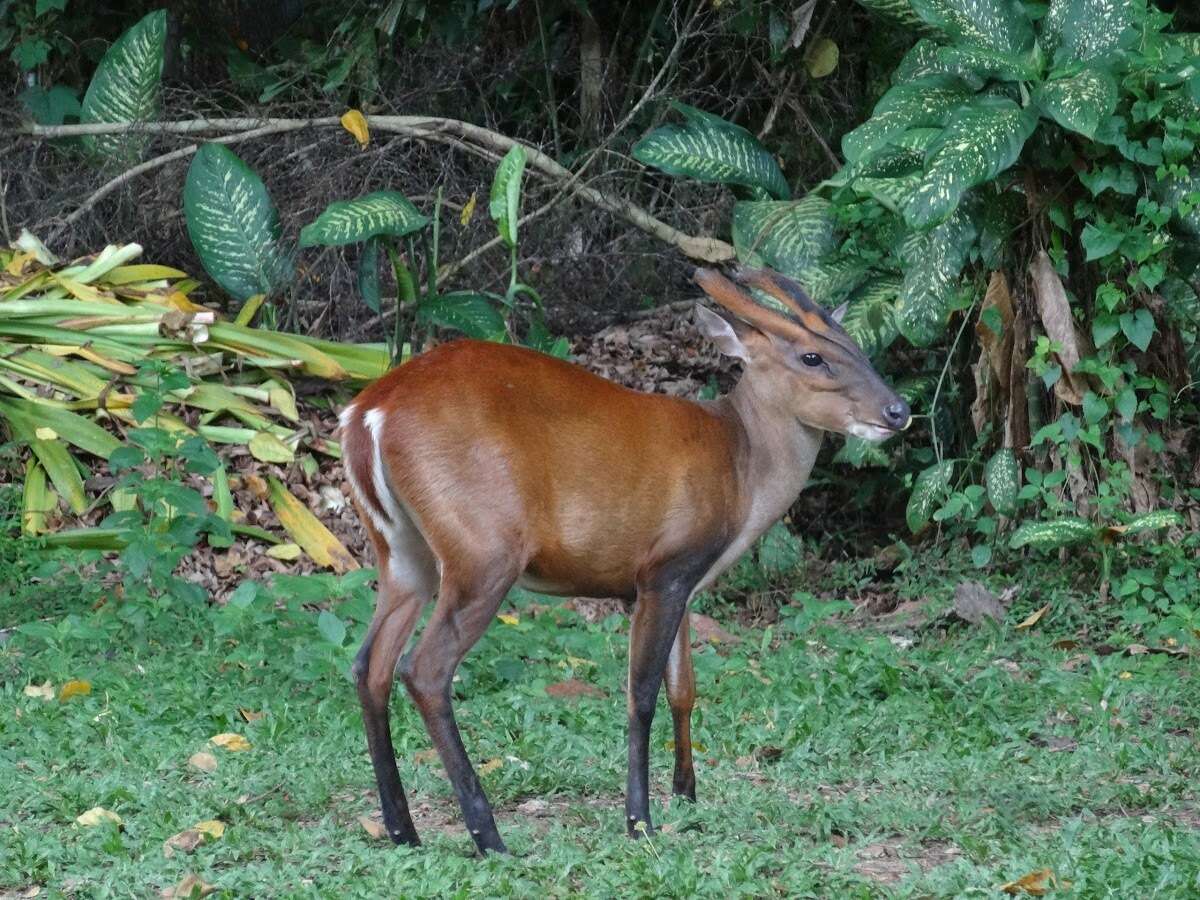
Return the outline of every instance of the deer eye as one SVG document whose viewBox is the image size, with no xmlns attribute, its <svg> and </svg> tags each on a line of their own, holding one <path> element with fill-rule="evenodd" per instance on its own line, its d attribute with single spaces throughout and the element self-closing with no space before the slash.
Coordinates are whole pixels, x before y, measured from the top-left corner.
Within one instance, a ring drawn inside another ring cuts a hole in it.
<svg viewBox="0 0 1200 900">
<path fill-rule="evenodd" d="M 801 360 L 806 366 L 815 367 L 822 365 L 823 361 L 822 357 L 816 353 L 809 352 L 802 355 Z"/>
</svg>

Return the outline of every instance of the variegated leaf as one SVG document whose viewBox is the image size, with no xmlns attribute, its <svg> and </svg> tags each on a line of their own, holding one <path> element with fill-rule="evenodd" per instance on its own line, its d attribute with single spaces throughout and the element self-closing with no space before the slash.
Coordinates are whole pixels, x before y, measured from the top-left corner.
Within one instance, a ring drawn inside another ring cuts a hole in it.
<svg viewBox="0 0 1200 900">
<path fill-rule="evenodd" d="M 974 221 L 961 206 L 947 221 L 928 231 L 911 233 L 900 246 L 900 255 L 905 266 L 904 279 L 896 309 L 899 331 L 912 343 L 922 346 L 930 344 L 940 336 L 947 320 L 960 273 L 977 232 Z"/>
<path fill-rule="evenodd" d="M 738 185 L 760 190 L 777 199 L 789 199 L 790 191 L 776 160 L 748 131 L 721 118 L 680 103 L 673 106 L 685 116 L 686 122 L 683 126 L 669 125 L 658 128 L 636 144 L 632 152 L 636 160 L 672 175 L 691 177 L 701 181 Z"/>
<path fill-rule="evenodd" d="M 1195 201 L 1200 201 L 1200 174 L 1183 177 L 1167 177 L 1162 183 L 1165 201 L 1175 213 L 1177 223 L 1182 231 L 1194 238 L 1200 237 L 1200 202 L 1190 202 L 1185 205 L 1184 201 L 1191 197 Z"/>
<path fill-rule="evenodd" d="M 484 295 L 467 292 L 457 292 L 434 297 L 422 302 L 418 307 L 418 315 L 421 320 L 457 330 L 472 338 L 496 341 L 503 341 L 507 334 L 506 322 L 494 304 Z"/>
<path fill-rule="evenodd" d="M 130 123 L 150 121 L 156 119 L 164 57 L 167 23 L 166 10 L 158 10 L 147 15 L 122 34 L 107 51 L 95 71 L 82 103 L 81 123 Z M 149 134 L 118 133 L 83 136 L 82 143 L 89 152 L 116 162 L 128 163 L 140 158 L 150 140 Z"/>
<path fill-rule="evenodd" d="M 923 227 L 943 220 L 955 210 L 964 194 L 973 187 L 991 179 L 1011 166 L 1036 126 L 1037 118 L 1034 113 L 1005 98 L 986 96 L 977 98 L 954 112 L 938 142 L 931 149 L 925 175 L 905 207 L 905 218 L 912 226 Z"/>
<path fill-rule="evenodd" d="M 1045 550 L 1049 550 L 1089 541 L 1095 538 L 1099 531 L 1090 523 L 1077 517 L 1066 517 L 1053 521 L 1037 521 L 1027 522 L 1020 526 L 1012 536 L 1009 543 L 1010 548 L 1017 549 L 1027 546 Z"/>
<path fill-rule="evenodd" d="M 1020 471 L 1015 452 L 1010 448 L 1001 448 L 990 458 L 985 468 L 985 480 L 989 500 L 996 511 L 1004 516 L 1010 514 L 1015 507 L 1020 487 Z"/>
<path fill-rule="evenodd" d="M 947 495 L 954 470 L 954 460 L 944 460 L 925 469 L 918 476 L 914 484 L 906 509 L 906 520 L 912 533 L 920 532 L 929 522 L 937 505 Z"/>
<path fill-rule="evenodd" d="M 902 25 L 916 28 L 924 25 L 920 17 L 916 15 L 909 0 L 856 0 L 860 5 L 880 16 Z"/>
<path fill-rule="evenodd" d="M 843 154 L 850 164 L 866 161 L 895 138 L 914 129 L 943 126 L 950 112 L 969 100 L 974 95 L 969 86 L 959 79 L 944 75 L 936 75 L 894 86 L 880 99 L 868 121 L 845 135 L 842 141 Z"/>
<path fill-rule="evenodd" d="M 527 154 L 523 146 L 515 143 L 498 165 L 489 195 L 489 213 L 496 223 L 499 234 L 508 247 L 516 246 L 518 232 L 519 210 L 523 175 L 527 160 Z"/>
<path fill-rule="evenodd" d="M 294 274 L 291 258 L 279 246 L 280 225 L 277 211 L 263 182 L 237 155 L 222 144 L 206 144 L 197 152 L 189 169 L 184 189 L 184 212 L 189 236 L 206 271 L 229 294 L 242 302 L 255 294 L 269 294 L 288 283 Z"/>
<path fill-rule="evenodd" d="M 1034 40 L 1033 25 L 1019 0 L 911 0 L 914 11 L 927 23 L 956 41 L 996 51 L 1016 54 L 1029 50 Z"/>
<path fill-rule="evenodd" d="M 957 77 L 977 89 L 989 79 L 1008 81 L 1032 80 L 1038 76 L 1038 70 L 1030 53 L 1016 54 L 967 45 L 941 46 L 929 39 L 923 39 L 911 48 L 902 61 L 895 74 L 894 82 L 901 83 L 932 75 L 943 74 Z"/>
<path fill-rule="evenodd" d="M 1044 49 L 1058 63 L 1106 58 L 1114 51 L 1133 42 L 1138 37 L 1134 28 L 1136 5 L 1128 0 L 1052 0 L 1041 25 L 1041 42 Z"/>
<path fill-rule="evenodd" d="M 732 238 L 739 260 L 755 265 L 764 265 L 786 274 L 795 275 L 835 248 L 833 221 L 829 214 L 831 203 L 818 195 L 811 194 L 797 201 L 748 201 L 735 204 L 732 219 Z"/>
<path fill-rule="evenodd" d="M 1178 512 L 1168 509 L 1159 509 L 1139 515 L 1120 527 L 1123 534 L 1134 534 L 1150 530 L 1159 530 L 1169 527 L 1180 526 L 1184 524 L 1184 520 Z"/>
<path fill-rule="evenodd" d="M 874 357 L 883 352 L 900 335 L 896 321 L 895 304 L 902 285 L 901 279 L 891 276 L 874 279 L 859 289 L 851 299 L 841 321 L 842 328 L 849 334 L 868 357 Z"/>
<path fill-rule="evenodd" d="M 332 202 L 315 221 L 301 229 L 299 244 L 302 248 L 315 245 L 338 246 L 361 242 L 380 235 L 400 237 L 419 230 L 429 223 L 429 218 L 423 215 L 401 194 L 394 191 L 379 191 L 355 199 Z"/>
<path fill-rule="evenodd" d="M 1042 84 L 1034 94 L 1034 100 L 1044 114 L 1052 118 L 1062 126 L 1090 138 L 1094 137 L 1097 129 L 1111 114 L 1116 105 L 1118 90 L 1116 80 L 1107 72 L 1095 69 L 1087 69 L 1072 76 L 1048 81 Z"/>
</svg>

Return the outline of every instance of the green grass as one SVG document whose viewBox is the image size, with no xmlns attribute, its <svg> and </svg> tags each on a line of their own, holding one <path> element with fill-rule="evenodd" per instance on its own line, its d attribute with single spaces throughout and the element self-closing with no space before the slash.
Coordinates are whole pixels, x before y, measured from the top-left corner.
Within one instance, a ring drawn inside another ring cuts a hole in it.
<svg viewBox="0 0 1200 900">
<path fill-rule="evenodd" d="M 355 695 L 344 673 L 370 607 L 366 582 L 287 579 L 220 611 L 130 603 L 90 610 L 98 589 L 79 579 L 25 585 L 0 601 L 0 624 L 21 626 L 0 639 L 0 890 L 42 886 L 42 896 L 151 896 L 193 871 L 231 897 L 526 896 L 998 897 L 997 885 L 1046 866 L 1073 885 L 1061 895 L 1084 897 L 1195 897 L 1200 887 L 1200 801 L 1197 797 L 1197 663 L 1189 657 L 1089 653 L 1087 641 L 1122 645 L 1131 638 L 1091 623 L 1083 647 L 1056 650 L 1055 640 L 1081 637 L 1076 595 L 1047 569 L 1044 591 L 1018 602 L 1053 607 L 1036 628 L 925 629 L 907 648 L 872 626 L 793 615 L 769 631 L 730 627 L 741 643 L 698 650 L 698 804 L 669 803 L 670 718 L 662 704 L 652 739 L 658 837 L 634 842 L 623 837 L 625 620 L 616 615 L 593 624 L 557 605 L 535 615 L 528 594 L 515 599 L 518 624 L 496 623 L 464 666 L 458 683 L 460 720 L 473 760 L 502 762 L 483 777 L 512 857 L 477 859 L 420 723 L 398 686 L 392 728 L 424 847 L 409 851 L 372 839 L 357 820 L 378 808 Z M 225 821 L 223 838 L 166 859 L 162 842 L 199 820 Z M 900 579 L 902 594 L 948 600 L 953 574 L 932 564 Z M 26 684 L 89 679 L 93 692 L 61 703 L 24 696 Z M 572 701 L 549 697 L 544 687 L 573 676 L 606 692 Z M 97 805 L 117 812 L 124 826 L 78 827 L 74 817 Z M 209 746 L 209 737 L 229 730 L 244 735 L 253 747 L 237 754 Z M 314 602 L 329 595 L 346 637 L 328 616 L 319 633 Z M 218 757 L 212 774 L 189 769 L 188 757 L 203 749 Z M 549 805 L 537 815 L 521 805 L 533 798 Z M 266 713 L 245 723 L 238 708 Z M 1026 584 L 1044 576 L 1026 567 Z"/>
</svg>

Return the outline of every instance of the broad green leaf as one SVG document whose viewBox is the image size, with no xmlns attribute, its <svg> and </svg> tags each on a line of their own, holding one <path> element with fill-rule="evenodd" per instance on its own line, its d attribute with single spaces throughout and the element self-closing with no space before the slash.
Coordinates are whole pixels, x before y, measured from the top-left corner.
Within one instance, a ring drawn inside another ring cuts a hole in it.
<svg viewBox="0 0 1200 900">
<path fill-rule="evenodd" d="M 1118 89 L 1115 79 L 1107 72 L 1095 69 L 1087 69 L 1072 76 L 1044 82 L 1035 92 L 1033 98 L 1044 114 L 1052 118 L 1065 128 L 1093 138 L 1098 128 L 1112 113 L 1116 105 Z"/>
<path fill-rule="evenodd" d="M 24 399 L 6 397 L 0 400 L 0 418 L 15 421 L 19 420 L 25 430 L 32 432 L 41 427 L 49 427 L 64 441 L 102 459 L 107 459 L 114 449 L 120 446 L 120 441 L 109 432 L 88 418 L 67 409 Z"/>
<path fill-rule="evenodd" d="M 909 0 L 856 0 L 860 5 L 882 17 L 905 26 L 915 28 L 923 27 L 924 23 L 914 11 Z"/>
<path fill-rule="evenodd" d="M 1032 80 L 1038 76 L 1038 70 L 1030 53 L 1017 54 L 962 44 L 943 46 L 930 39 L 923 39 L 911 48 L 899 65 L 894 76 L 894 83 L 908 82 L 931 75 L 945 75 L 958 77 L 975 89 L 982 88 L 987 80 L 1015 81 Z"/>
<path fill-rule="evenodd" d="M 1020 469 L 1015 453 L 1011 448 L 1001 448 L 990 458 L 985 468 L 985 477 L 988 496 L 993 508 L 1002 515 L 1009 515 L 1015 508 L 1021 482 Z"/>
<path fill-rule="evenodd" d="M 1137 39 L 1136 29 L 1132 28 L 1135 22 L 1136 4 L 1127 0 L 1052 0 L 1041 26 L 1041 42 L 1043 49 L 1055 59 L 1056 63 L 1109 58 L 1113 51 L 1130 44 Z"/>
<path fill-rule="evenodd" d="M 689 177 L 708 182 L 739 185 L 758 190 L 776 199 L 785 200 L 791 196 L 788 185 L 776 160 L 748 131 L 721 118 L 680 103 L 674 103 L 674 107 L 685 116 L 685 125 L 667 125 L 656 129 L 636 144 L 632 152 L 634 158 L 645 165 L 652 166 L 672 175 Z"/>
<path fill-rule="evenodd" d="M 922 530 L 929 522 L 936 507 L 948 492 L 954 469 L 954 460 L 945 460 L 927 468 L 919 474 L 914 484 L 906 509 L 906 520 L 910 529 L 914 534 Z"/>
<path fill-rule="evenodd" d="M 833 457 L 832 462 L 842 464 L 848 464 L 856 468 L 882 468 L 888 466 L 889 459 L 887 454 L 878 443 L 851 436 L 846 436 L 844 444 Z"/>
<path fill-rule="evenodd" d="M 851 299 L 840 324 L 868 357 L 874 357 L 883 352 L 899 335 L 895 311 L 895 301 L 899 295 L 902 283 L 899 278 L 887 277 L 875 279 L 859 289 Z"/>
<path fill-rule="evenodd" d="M 732 238 L 739 260 L 755 266 L 766 266 L 798 280 L 810 290 L 804 275 L 816 262 L 836 247 L 830 202 L 814 193 L 796 201 L 746 201 L 735 204 L 732 219 Z"/>
<path fill-rule="evenodd" d="M 1032 24 L 1019 0 L 911 0 L 912 8 L 922 20 L 958 42 L 995 51 L 1017 54 L 1027 50 L 1033 45 L 1034 33 Z"/>
<path fill-rule="evenodd" d="M 1009 543 L 1010 548 L 1017 549 L 1027 546 L 1045 550 L 1049 550 L 1093 540 L 1098 535 L 1098 529 L 1085 520 L 1075 517 L 1066 517 L 1053 521 L 1040 521 L 1026 522 L 1017 529 L 1012 536 Z"/>
<path fill-rule="evenodd" d="M 499 341 L 503 341 L 507 334 L 506 322 L 493 302 L 482 294 L 467 292 L 459 292 L 441 295 L 424 301 L 418 306 L 418 316 L 424 321 L 457 330 L 472 338 Z"/>
<path fill-rule="evenodd" d="M 758 543 L 756 554 L 760 568 L 769 575 L 781 575 L 791 573 L 801 564 L 803 557 L 803 549 L 801 541 L 781 522 L 771 527 L 762 537 Z"/>
<path fill-rule="evenodd" d="M 934 75 L 911 82 L 894 85 L 877 103 L 869 120 L 843 137 L 842 148 L 848 164 L 864 161 L 898 136 L 915 129 L 942 126 L 950 112 L 963 104 L 973 96 L 971 88 L 960 79 L 944 75 Z"/>
<path fill-rule="evenodd" d="M 426 226 L 431 219 L 421 214 L 401 193 L 393 191 L 379 191 L 355 199 L 332 202 L 315 221 L 301 229 L 299 247 L 307 247 L 316 245 L 339 246 L 361 242 L 377 236 L 403 237 Z"/>
<path fill-rule="evenodd" d="M 922 346 L 930 344 L 941 335 L 949 314 L 951 302 L 958 284 L 958 278 L 977 233 L 976 224 L 961 206 L 947 221 L 928 231 L 911 233 L 902 243 L 899 250 L 905 268 L 900 297 L 896 304 L 897 321 L 900 331 L 910 342 Z"/>
<path fill-rule="evenodd" d="M 515 246 L 518 238 L 518 225 L 522 178 L 528 155 L 521 145 L 514 145 L 499 163 L 491 189 L 489 204 L 489 211 L 492 218 L 496 223 L 500 235 L 510 248 Z"/>
<path fill-rule="evenodd" d="M 158 10 L 147 15 L 122 34 L 107 51 L 96 69 L 82 103 L 81 123 L 134 123 L 154 120 L 157 115 L 167 27 L 166 10 Z M 82 141 L 87 151 L 114 161 L 126 163 L 139 159 L 150 142 L 149 134 L 118 133 L 83 136 Z"/>
<path fill-rule="evenodd" d="M 286 285 L 294 275 L 292 261 L 279 245 L 280 227 L 278 213 L 262 180 L 234 153 L 222 145 L 209 143 L 201 147 L 190 166 L 184 188 L 184 212 L 189 236 L 205 270 L 222 289 L 241 302 L 258 293 L 270 294 Z"/>
<path fill-rule="evenodd" d="M 1159 509 L 1135 517 L 1120 527 L 1121 534 L 1133 534 L 1150 530 L 1159 530 L 1163 528 L 1184 525 L 1184 519 L 1177 511 L 1166 509 Z"/>
<path fill-rule="evenodd" d="M 324 609 L 318 616 L 318 630 L 324 639 L 335 646 L 340 647 L 344 642 L 347 631 L 345 623 L 333 613 Z"/>
<path fill-rule="evenodd" d="M 942 135 L 931 149 L 924 177 L 905 206 L 905 219 L 914 227 L 923 227 L 945 220 L 957 207 L 964 194 L 973 187 L 991 179 L 1014 164 L 1037 123 L 1036 114 L 1003 97 L 979 97 L 953 112 Z"/>
<path fill-rule="evenodd" d="M 365 242 L 358 259 L 357 268 L 357 287 L 360 296 L 368 307 L 375 313 L 379 313 L 381 306 L 381 290 L 379 274 L 379 260 L 380 238 L 371 238 Z"/>
<path fill-rule="evenodd" d="M 1120 319 L 1120 327 L 1126 338 L 1142 352 L 1146 351 L 1156 330 L 1156 326 L 1152 314 L 1147 310 L 1143 308 L 1121 314 Z"/>
<path fill-rule="evenodd" d="M 1174 212 L 1176 221 L 1181 230 L 1191 237 L 1200 237 L 1200 169 L 1194 174 L 1184 177 L 1168 177 L 1161 182 L 1164 190 L 1164 201 Z M 1187 199 L 1195 197 L 1194 204 Z"/>
</svg>

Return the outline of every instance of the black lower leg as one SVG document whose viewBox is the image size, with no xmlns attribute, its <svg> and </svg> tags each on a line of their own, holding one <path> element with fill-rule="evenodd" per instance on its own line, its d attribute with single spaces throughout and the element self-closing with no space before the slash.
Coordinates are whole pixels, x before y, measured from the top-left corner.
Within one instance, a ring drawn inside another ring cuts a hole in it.
<svg viewBox="0 0 1200 900">
<path fill-rule="evenodd" d="M 413 823 L 403 788 L 400 780 L 390 733 L 386 703 L 380 707 L 364 686 L 360 688 L 368 746 L 377 782 L 384 825 L 389 837 L 397 844 L 418 846 L 420 841 Z"/>
<path fill-rule="evenodd" d="M 628 746 L 628 772 L 626 798 L 626 825 L 629 836 L 634 837 L 651 833 L 653 829 L 649 808 L 648 775 L 648 762 L 649 739 L 658 687 L 657 680 L 652 685 L 647 678 L 635 687 L 631 685 L 632 700 L 629 719 Z"/>
</svg>

